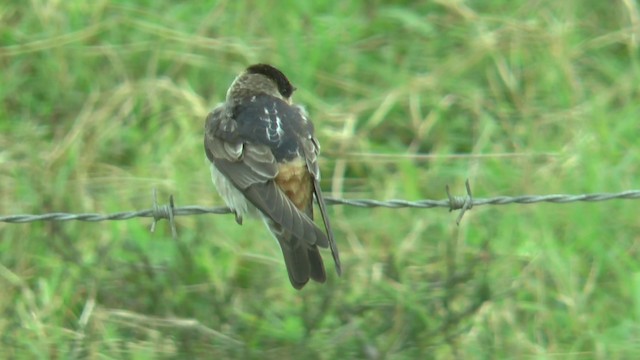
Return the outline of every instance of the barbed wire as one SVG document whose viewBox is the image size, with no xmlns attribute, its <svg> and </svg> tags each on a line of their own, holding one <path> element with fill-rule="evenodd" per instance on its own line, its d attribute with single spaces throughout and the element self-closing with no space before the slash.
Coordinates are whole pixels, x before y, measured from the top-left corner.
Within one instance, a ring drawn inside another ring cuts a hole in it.
<svg viewBox="0 0 640 360">
<path fill-rule="evenodd" d="M 383 201 L 371 199 L 344 199 L 328 197 L 324 199 L 327 205 L 342 205 L 366 208 L 382 207 L 395 209 L 400 208 L 433 208 L 440 207 L 449 208 L 450 211 L 461 210 L 456 221 L 459 224 L 465 212 L 476 206 L 493 205 L 548 203 L 595 202 L 624 199 L 640 199 L 640 190 L 631 190 L 615 193 L 567 194 L 500 196 L 489 198 L 473 198 L 468 180 L 466 180 L 466 196 L 452 196 L 448 185 L 446 189 L 447 199 L 441 200 L 422 199 L 417 201 L 399 200 L 391 200 Z M 169 220 L 173 236 L 176 237 L 176 230 L 174 220 L 176 216 L 184 216 L 208 214 L 228 214 L 233 212 L 227 207 L 220 207 L 186 206 L 176 207 L 172 194 L 169 198 L 169 204 L 158 206 L 156 189 L 153 193 L 153 205 L 152 209 L 120 212 L 108 214 L 90 213 L 79 214 L 60 212 L 41 214 L 21 214 L 0 216 L 0 222 L 13 223 L 26 223 L 40 221 L 83 221 L 90 222 L 127 220 L 138 217 L 150 217 L 154 219 L 151 228 L 152 233 L 158 221 L 162 219 Z"/>
</svg>

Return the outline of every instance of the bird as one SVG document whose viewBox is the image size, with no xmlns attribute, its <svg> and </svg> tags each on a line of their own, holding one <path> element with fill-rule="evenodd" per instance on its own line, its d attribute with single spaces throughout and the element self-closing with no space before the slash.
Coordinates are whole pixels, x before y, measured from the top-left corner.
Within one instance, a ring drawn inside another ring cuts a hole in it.
<svg viewBox="0 0 640 360">
<path fill-rule="evenodd" d="M 246 215 L 261 217 L 264 222 L 277 241 L 281 249 L 291 285 L 298 290 L 302 289 L 310 279 L 323 284 L 327 276 L 319 248 L 330 248 L 338 276 L 342 273 L 338 249 L 333 234 L 319 182 L 321 177 L 318 162 L 320 145 L 314 134 L 314 127 L 304 107 L 292 103 L 292 94 L 296 89 L 282 71 L 269 64 L 260 63 L 249 66 L 234 79 L 227 92 L 225 101 L 214 108 L 205 119 L 204 150 L 209 163 L 212 181 L 225 203 L 234 212 L 236 222 L 241 226 Z M 315 196 L 324 226 L 322 230 L 313 220 L 313 200 Z"/>
</svg>

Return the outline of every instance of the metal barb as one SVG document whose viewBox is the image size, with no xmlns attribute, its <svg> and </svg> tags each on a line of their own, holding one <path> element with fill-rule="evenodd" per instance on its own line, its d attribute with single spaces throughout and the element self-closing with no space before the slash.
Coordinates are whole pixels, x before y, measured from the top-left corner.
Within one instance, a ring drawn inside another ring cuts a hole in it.
<svg viewBox="0 0 640 360">
<path fill-rule="evenodd" d="M 449 185 L 446 185 L 446 192 L 449 202 L 449 211 L 457 210 L 461 210 L 456 220 L 456 224 L 459 225 L 465 213 L 473 207 L 473 198 L 470 186 L 469 178 L 465 182 L 466 192 L 467 192 L 466 196 L 455 196 L 451 195 L 450 189 Z"/>
<path fill-rule="evenodd" d="M 472 209 L 473 205 L 473 198 L 470 186 L 470 183 L 468 177 L 465 181 L 465 185 L 467 193 L 467 194 L 464 198 L 464 204 L 459 215 L 458 216 L 456 220 L 456 224 L 459 225 L 466 211 Z"/>
<path fill-rule="evenodd" d="M 158 221 L 162 219 L 166 219 L 169 221 L 173 239 L 177 239 L 177 232 L 174 219 L 175 214 L 174 213 L 175 207 L 173 195 L 170 195 L 169 200 L 169 205 L 165 205 L 159 206 L 157 199 L 157 189 L 153 188 L 153 207 L 152 211 L 153 221 L 151 225 L 150 231 L 155 232 L 156 225 Z"/>
<path fill-rule="evenodd" d="M 177 231 L 174 219 L 174 212 L 175 206 L 173 194 L 170 194 L 169 200 L 170 204 L 168 209 L 170 226 L 172 233 L 172 237 L 175 241 L 177 238 Z"/>
</svg>

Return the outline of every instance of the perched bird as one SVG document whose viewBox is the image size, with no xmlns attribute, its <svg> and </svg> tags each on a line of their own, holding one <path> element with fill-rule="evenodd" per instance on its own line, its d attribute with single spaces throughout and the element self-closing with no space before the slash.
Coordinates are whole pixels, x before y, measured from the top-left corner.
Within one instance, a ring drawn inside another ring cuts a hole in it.
<svg viewBox="0 0 640 360">
<path fill-rule="evenodd" d="M 280 245 L 284 258 L 290 281 L 294 288 L 300 289 L 311 279 L 321 283 L 326 281 L 326 273 L 318 247 L 331 249 L 337 273 L 341 273 L 340 261 L 319 183 L 320 177 L 318 158 L 320 146 L 314 135 L 314 128 L 306 112 L 302 107 L 292 104 L 291 96 L 295 88 L 281 71 L 268 64 L 256 64 L 249 67 L 234 80 L 227 92 L 225 102 L 217 106 L 206 118 L 204 142 L 205 153 L 211 164 L 210 168 L 213 182 L 227 206 L 234 211 L 237 223 L 242 224 L 244 214 L 257 214 L 261 217 Z M 324 231 L 313 222 L 313 199 L 315 195 L 324 224 Z"/>
</svg>

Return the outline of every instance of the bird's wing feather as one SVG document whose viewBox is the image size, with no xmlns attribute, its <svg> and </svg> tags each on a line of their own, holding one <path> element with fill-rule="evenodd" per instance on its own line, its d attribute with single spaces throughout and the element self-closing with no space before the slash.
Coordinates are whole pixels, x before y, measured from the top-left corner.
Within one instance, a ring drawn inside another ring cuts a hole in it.
<svg viewBox="0 0 640 360">
<path fill-rule="evenodd" d="M 321 189 L 319 184 L 320 176 L 318 161 L 318 157 L 320 149 L 319 142 L 313 136 L 303 142 L 303 147 L 307 164 L 307 167 L 312 175 L 313 189 L 320 211 L 328 238 L 328 244 L 333 257 L 337 273 L 340 275 L 342 272 L 338 249 L 334 238 Z"/>
</svg>

